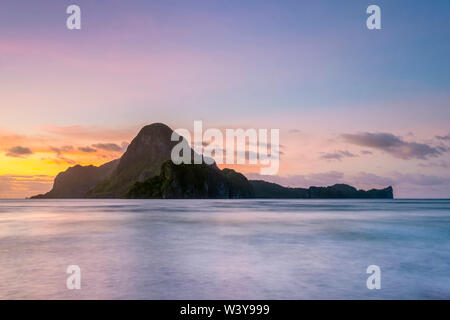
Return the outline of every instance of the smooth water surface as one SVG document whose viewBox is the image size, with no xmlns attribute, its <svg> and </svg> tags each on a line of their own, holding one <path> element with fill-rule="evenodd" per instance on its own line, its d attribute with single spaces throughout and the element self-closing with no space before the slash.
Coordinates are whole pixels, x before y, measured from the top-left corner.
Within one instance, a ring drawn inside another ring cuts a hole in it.
<svg viewBox="0 0 450 320">
<path fill-rule="evenodd" d="M 0 200 L 0 299 L 297 299 L 450 299 L 450 200 Z M 81 269 L 81 290 L 67 290 L 66 284 L 68 265 L 78 265 Z M 368 265 L 378 265 L 381 269 L 381 290 L 368 290 L 366 285 Z"/>
</svg>

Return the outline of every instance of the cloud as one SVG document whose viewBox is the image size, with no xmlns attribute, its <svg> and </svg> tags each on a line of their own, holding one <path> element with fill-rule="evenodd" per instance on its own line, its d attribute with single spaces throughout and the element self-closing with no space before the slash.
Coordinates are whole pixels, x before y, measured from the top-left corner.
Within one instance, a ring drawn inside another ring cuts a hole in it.
<svg viewBox="0 0 450 320">
<path fill-rule="evenodd" d="M 450 139 L 450 133 L 445 136 L 436 136 L 436 139 L 447 141 L 449 141 Z"/>
<path fill-rule="evenodd" d="M 92 147 L 102 150 L 112 152 L 122 152 L 124 148 L 114 143 L 99 143 L 97 144 L 92 145 Z"/>
<path fill-rule="evenodd" d="M 42 193 L 46 192 L 50 189 L 53 182 L 53 177 L 46 175 L 0 175 L 0 198 L 23 198 Z"/>
<path fill-rule="evenodd" d="M 400 183 L 405 183 L 423 186 L 441 185 L 448 184 L 450 183 L 450 178 L 446 177 L 432 175 L 416 174 L 408 174 L 394 173 L 393 176 L 397 184 Z"/>
<path fill-rule="evenodd" d="M 440 161 L 430 162 L 424 163 L 420 163 L 419 166 L 426 168 L 450 168 L 450 164 L 442 160 Z"/>
<path fill-rule="evenodd" d="M 434 147 L 423 143 L 411 142 L 407 142 L 399 137 L 389 133 L 361 133 L 357 134 L 343 134 L 342 137 L 349 143 L 364 147 L 368 147 L 381 150 L 386 152 L 394 157 L 406 160 L 415 158 L 420 159 L 426 159 L 429 157 L 439 157 L 443 153 L 449 151 L 444 147 Z"/>
<path fill-rule="evenodd" d="M 40 145 L 44 145 L 48 143 L 48 140 L 47 140 L 42 137 L 38 135 L 25 135 L 9 132 L 6 133 L 8 134 L 0 135 L 0 146 L 4 149 L 11 148 L 15 146 L 22 145 L 33 145 L 31 146 Z"/>
<path fill-rule="evenodd" d="M 97 150 L 88 146 L 86 147 L 79 147 L 78 149 L 83 152 L 88 153 L 93 153 L 97 152 Z"/>
<path fill-rule="evenodd" d="M 361 185 L 383 186 L 392 185 L 396 186 L 403 185 L 430 186 L 437 186 L 446 184 L 450 184 L 450 178 L 432 175 L 427 175 L 419 173 L 404 173 L 394 172 L 390 173 L 388 177 L 365 172 L 361 172 L 357 174 L 349 177 L 349 182 Z"/>
<path fill-rule="evenodd" d="M 72 165 L 76 164 L 76 161 L 73 160 L 65 157 L 61 155 L 57 155 L 57 157 L 44 157 L 40 158 L 41 161 L 54 163 L 55 164 L 67 164 Z"/>
<path fill-rule="evenodd" d="M 373 152 L 372 152 L 368 150 L 362 150 L 360 153 L 360 154 L 365 155 L 373 155 Z"/>
<path fill-rule="evenodd" d="M 336 160 L 340 161 L 344 158 L 349 158 L 358 157 L 358 156 L 346 150 L 336 150 L 335 152 L 329 153 L 323 153 L 320 157 L 321 159 L 328 160 Z"/>
<path fill-rule="evenodd" d="M 50 147 L 50 150 L 56 153 L 56 159 L 48 158 L 44 158 L 40 160 L 45 160 L 47 159 L 53 161 L 53 162 L 58 164 L 63 163 L 71 164 L 75 164 L 75 161 L 64 156 L 63 153 L 68 153 L 74 150 L 73 146 L 67 145 L 66 146 L 56 147 Z"/>
<path fill-rule="evenodd" d="M 24 157 L 33 154 L 33 153 L 29 148 L 20 146 L 16 146 L 7 150 L 6 155 L 6 156 L 13 157 Z"/>
<path fill-rule="evenodd" d="M 57 154 L 57 155 L 61 155 L 64 152 L 69 152 L 73 150 L 73 146 L 64 146 L 60 147 L 51 147 L 49 148 Z"/>
<path fill-rule="evenodd" d="M 395 185 L 396 181 L 391 177 L 380 176 L 372 173 L 362 172 L 360 172 L 356 174 L 349 178 L 349 183 L 352 183 L 359 186 L 368 188 L 381 187 L 385 187 L 391 185 Z"/>
<path fill-rule="evenodd" d="M 107 127 L 99 126 L 85 126 L 75 125 L 73 126 L 48 126 L 43 128 L 44 132 L 48 133 L 55 136 L 79 141 L 84 140 L 90 141 L 100 139 L 104 141 L 108 141 L 127 140 L 135 136 L 138 131 L 140 126 L 135 126 L 127 127 L 116 129 L 112 129 Z"/>
</svg>

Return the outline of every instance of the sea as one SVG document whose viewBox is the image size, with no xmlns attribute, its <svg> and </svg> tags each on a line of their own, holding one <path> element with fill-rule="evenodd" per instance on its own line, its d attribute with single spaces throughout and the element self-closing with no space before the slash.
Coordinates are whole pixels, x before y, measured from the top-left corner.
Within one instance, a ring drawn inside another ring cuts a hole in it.
<svg viewBox="0 0 450 320">
<path fill-rule="evenodd" d="M 253 200 L 0 200 L 0 299 L 284 299 L 450 299 L 450 200 L 395 199 L 391 200 Z"/>
</svg>

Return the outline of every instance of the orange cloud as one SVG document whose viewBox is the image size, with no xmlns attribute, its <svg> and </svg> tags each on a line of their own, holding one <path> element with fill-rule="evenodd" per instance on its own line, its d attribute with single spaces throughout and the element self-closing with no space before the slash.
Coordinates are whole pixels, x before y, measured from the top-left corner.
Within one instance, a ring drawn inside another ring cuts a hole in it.
<svg viewBox="0 0 450 320">
<path fill-rule="evenodd" d="M 53 177 L 46 175 L 0 175 L 0 198 L 24 198 L 29 196 L 46 192 L 51 188 L 53 181 Z"/>
<path fill-rule="evenodd" d="M 142 126 L 139 125 L 115 129 L 106 128 L 101 126 L 82 126 L 78 125 L 70 126 L 56 126 L 50 125 L 42 128 L 42 131 L 54 137 L 60 138 L 71 139 L 77 141 L 90 141 L 93 143 L 98 143 L 98 140 L 109 141 L 124 141 L 122 140 L 130 141 L 137 133 Z"/>
</svg>

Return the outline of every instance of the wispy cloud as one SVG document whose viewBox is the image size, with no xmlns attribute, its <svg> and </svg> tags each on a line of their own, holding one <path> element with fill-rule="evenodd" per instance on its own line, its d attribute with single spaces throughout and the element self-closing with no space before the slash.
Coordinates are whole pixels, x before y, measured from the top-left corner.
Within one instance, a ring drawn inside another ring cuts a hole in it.
<svg viewBox="0 0 450 320">
<path fill-rule="evenodd" d="M 86 153 L 93 153 L 97 152 L 97 150 L 88 146 L 84 147 L 79 147 L 78 149 L 83 152 Z"/>
<path fill-rule="evenodd" d="M 429 168 L 450 168 L 450 164 L 447 162 L 442 160 L 440 161 L 433 161 L 424 163 L 420 163 L 419 165 L 420 167 Z"/>
<path fill-rule="evenodd" d="M 389 133 L 360 133 L 358 134 L 343 134 L 342 136 L 346 142 L 360 146 L 372 148 L 384 151 L 393 156 L 404 160 L 411 159 L 425 159 L 429 157 L 438 157 L 448 150 L 443 147 L 436 147 L 423 143 L 404 141 L 402 138 Z"/>
<path fill-rule="evenodd" d="M 61 164 L 59 163 L 75 164 L 75 161 L 64 156 L 64 153 L 69 153 L 73 151 L 74 150 L 73 146 L 63 146 L 59 147 L 50 147 L 50 150 L 56 153 L 56 159 L 48 159 L 56 163 Z"/>
<path fill-rule="evenodd" d="M 62 146 L 60 147 L 50 147 L 50 149 L 59 155 L 63 154 L 61 153 L 69 152 L 73 150 L 73 146 Z"/>
<path fill-rule="evenodd" d="M 19 146 L 15 146 L 7 150 L 6 155 L 6 156 L 13 157 L 19 157 L 19 158 L 28 156 L 32 154 L 34 154 L 33 153 L 30 148 L 26 147 Z"/>
<path fill-rule="evenodd" d="M 448 141 L 450 140 L 450 133 L 445 136 L 441 136 L 437 135 L 436 138 L 437 139 L 441 140 Z"/>
<path fill-rule="evenodd" d="M 106 141 L 128 140 L 136 135 L 140 126 L 132 126 L 115 129 L 99 126 L 87 126 L 76 125 L 72 126 L 48 126 L 43 128 L 43 132 L 47 133 L 60 138 L 66 138 L 71 139 L 76 141 L 85 140 L 90 141 L 100 139 Z"/>
<path fill-rule="evenodd" d="M 322 159 L 330 161 L 331 160 L 336 160 L 340 161 L 344 158 L 351 158 L 358 157 L 358 155 L 356 155 L 346 150 L 337 150 L 334 152 L 328 153 L 324 153 L 319 157 Z"/>
<path fill-rule="evenodd" d="M 112 152 L 122 152 L 124 148 L 114 143 L 99 143 L 97 144 L 93 144 L 92 147 L 102 150 Z"/>
<path fill-rule="evenodd" d="M 45 192 L 49 190 L 53 182 L 53 177 L 46 175 L 0 175 L 0 198 L 24 198 L 28 196 L 37 194 Z"/>
</svg>

